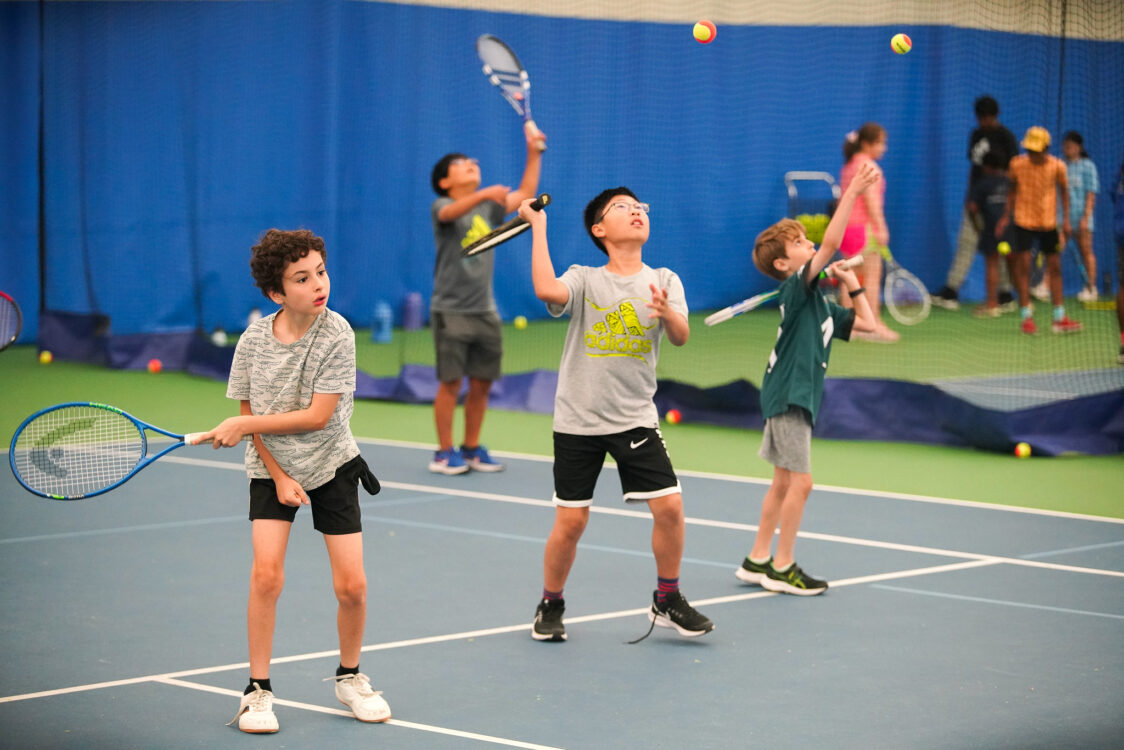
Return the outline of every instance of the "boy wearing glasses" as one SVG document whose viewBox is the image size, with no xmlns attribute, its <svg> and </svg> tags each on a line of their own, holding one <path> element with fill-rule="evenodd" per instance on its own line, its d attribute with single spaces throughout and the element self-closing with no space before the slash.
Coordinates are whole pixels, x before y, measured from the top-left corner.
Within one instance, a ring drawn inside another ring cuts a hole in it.
<svg viewBox="0 0 1124 750">
<path fill-rule="evenodd" d="M 488 472 L 502 471 L 503 465 L 493 460 L 479 439 L 492 382 L 500 377 L 502 349 L 502 328 L 493 293 L 494 254 L 485 253 L 465 258 L 462 249 L 497 226 L 525 199 L 536 196 L 541 169 L 540 132 L 527 137 L 527 158 L 522 178 L 517 190 L 498 184 L 481 188 L 481 172 L 477 160 L 456 152 L 443 156 L 432 169 L 431 184 L 438 196 L 430 208 L 437 253 L 430 310 L 436 353 L 436 373 L 439 383 L 433 406 L 439 447 L 429 465 L 430 471 L 450 475 L 462 474 L 472 469 Z M 454 413 L 461 385 L 467 375 L 469 386 L 464 405 L 465 425 L 464 440 L 459 450 L 453 443 Z"/>
<path fill-rule="evenodd" d="M 671 628 L 690 638 L 712 631 L 714 623 L 691 607 L 678 588 L 685 529 L 681 490 L 658 425 L 658 413 L 652 399 L 656 389 L 656 366 L 662 334 L 676 347 L 689 340 L 688 311 L 680 278 L 667 268 L 652 269 L 642 261 L 642 249 L 649 236 L 648 204 L 641 203 L 629 188 L 617 187 L 603 191 L 585 207 L 584 224 L 594 244 L 609 257 L 605 266 L 572 266 L 560 277 L 556 277 L 547 244 L 545 211 L 531 211 L 529 199 L 520 204 L 519 215 L 532 226 L 532 277 L 536 295 L 554 318 L 568 313 L 571 318 L 562 354 L 554 412 L 554 523 L 546 544 L 544 556 L 544 588 L 531 629 L 534 640 L 565 641 L 563 588 L 576 556 L 577 545 L 588 521 L 595 485 L 607 452 L 616 460 L 625 503 L 647 503 L 654 522 L 651 542 L 659 581 L 647 616 L 653 625 Z"/>
</svg>

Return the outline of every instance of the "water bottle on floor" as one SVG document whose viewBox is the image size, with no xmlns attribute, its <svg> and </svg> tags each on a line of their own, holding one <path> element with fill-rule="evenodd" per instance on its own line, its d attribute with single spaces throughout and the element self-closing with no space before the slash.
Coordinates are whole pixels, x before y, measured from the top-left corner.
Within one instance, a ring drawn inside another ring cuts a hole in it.
<svg viewBox="0 0 1124 750">
<path fill-rule="evenodd" d="M 379 301 L 375 303 L 371 329 L 372 341 L 379 343 L 387 343 L 391 341 L 392 337 L 392 311 L 390 305 L 384 301 Z"/>
</svg>

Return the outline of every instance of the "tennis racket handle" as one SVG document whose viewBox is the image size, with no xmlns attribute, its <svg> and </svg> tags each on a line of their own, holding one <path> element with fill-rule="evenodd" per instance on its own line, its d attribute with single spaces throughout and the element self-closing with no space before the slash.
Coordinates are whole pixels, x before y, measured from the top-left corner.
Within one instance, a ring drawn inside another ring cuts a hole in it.
<svg viewBox="0 0 1124 750">
<path fill-rule="evenodd" d="M 551 196 L 545 193 L 538 196 L 536 200 L 529 204 L 529 208 L 536 211 L 541 211 L 543 208 L 551 203 Z"/>
<path fill-rule="evenodd" d="M 535 140 L 535 144 L 538 150 L 542 152 L 546 150 L 547 146 L 541 132 L 533 120 L 529 119 L 525 121 L 524 128 L 527 136 Z"/>
<path fill-rule="evenodd" d="M 843 261 L 842 268 L 849 269 L 863 264 L 864 259 L 862 254 L 859 254 Z M 832 269 L 828 268 L 825 272 L 829 275 L 833 275 Z"/>
<path fill-rule="evenodd" d="M 199 444 L 199 439 L 206 433 L 200 432 L 188 433 L 183 436 L 184 444 L 191 446 Z M 252 442 L 253 438 L 253 434 L 246 434 L 241 438 L 241 442 Z"/>
</svg>

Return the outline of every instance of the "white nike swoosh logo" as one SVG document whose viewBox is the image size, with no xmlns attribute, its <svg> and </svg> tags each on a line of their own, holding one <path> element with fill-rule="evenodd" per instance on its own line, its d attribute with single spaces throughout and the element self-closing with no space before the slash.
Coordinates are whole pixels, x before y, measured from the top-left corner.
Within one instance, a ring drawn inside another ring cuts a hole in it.
<svg viewBox="0 0 1124 750">
<path fill-rule="evenodd" d="M 638 442 L 630 442 L 630 449 L 634 449 L 648 441 L 648 436 L 642 440 Z"/>
</svg>

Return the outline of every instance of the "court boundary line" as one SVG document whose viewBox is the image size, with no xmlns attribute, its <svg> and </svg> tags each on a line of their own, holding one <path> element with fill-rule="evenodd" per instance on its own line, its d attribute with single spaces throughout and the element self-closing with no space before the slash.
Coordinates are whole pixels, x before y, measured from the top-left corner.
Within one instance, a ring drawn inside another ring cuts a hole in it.
<svg viewBox="0 0 1124 750">
<path fill-rule="evenodd" d="M 564 750 L 556 747 L 487 735 L 397 719 L 392 717 L 386 721 L 376 723 L 456 737 L 475 740 L 530 750 Z M 238 691 L 169 677 L 162 678 L 158 677 L 150 681 L 156 683 L 238 698 L 243 694 Z M 303 710 L 344 717 L 358 721 L 352 713 L 345 710 L 274 697 L 273 704 Z"/>
<path fill-rule="evenodd" d="M 1120 524 L 1124 524 L 1124 518 L 1086 514 L 1010 505 L 871 489 L 853 488 L 827 484 L 815 483 L 812 491 L 817 489 L 845 494 L 870 496 L 882 499 L 893 499 L 1018 513 Z M 696 478 L 713 479 L 751 485 L 768 486 L 772 483 L 770 479 L 684 469 L 675 469 L 678 475 Z M 433 444 L 378 438 L 356 438 L 357 443 L 433 451 Z M 553 461 L 553 457 L 541 455 L 489 449 L 490 453 L 495 456 L 542 463 Z M 605 467 L 616 471 L 616 464 L 610 459 L 606 459 Z"/>
<path fill-rule="evenodd" d="M 248 660 L 237 663 L 155 674 L 0 697 L 1 704 L 153 682 L 167 682 L 174 679 L 212 674 L 249 668 Z M 465 640 L 529 630 L 531 622 L 525 621 L 518 624 L 364 645 L 360 651 L 366 653 Z M 898 579 L 923 576 L 974 568 L 1002 564 L 1004 559 L 973 560 L 866 575 L 831 582 L 832 589 Z M 719 596 L 695 601 L 694 606 L 718 605 L 783 595 L 756 587 L 752 592 Z M 644 614 L 649 611 L 649 607 L 643 607 L 568 617 L 567 622 L 572 624 L 617 619 Z M 339 654 L 338 648 L 273 658 L 271 664 L 283 664 L 335 657 Z"/>
</svg>

